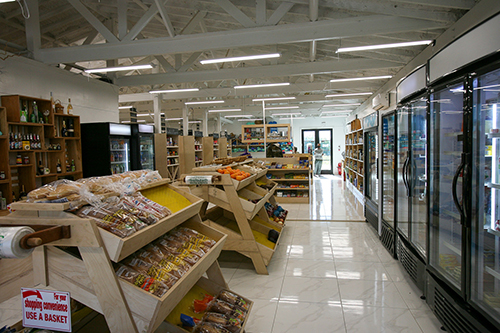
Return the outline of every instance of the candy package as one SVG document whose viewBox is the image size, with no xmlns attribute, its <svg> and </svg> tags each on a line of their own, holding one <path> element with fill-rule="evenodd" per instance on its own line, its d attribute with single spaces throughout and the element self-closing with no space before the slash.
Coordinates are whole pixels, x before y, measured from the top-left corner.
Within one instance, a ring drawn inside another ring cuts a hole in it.
<svg viewBox="0 0 500 333">
<path fill-rule="evenodd" d="M 226 290 L 222 290 L 219 294 L 217 298 L 231 304 L 235 305 L 240 308 L 246 311 L 250 310 L 249 309 L 249 305 L 247 301 L 240 296 Z"/>
<path fill-rule="evenodd" d="M 231 318 L 221 313 L 207 312 L 204 316 L 202 320 L 203 322 L 208 323 L 213 323 L 221 326 L 233 333 L 237 333 L 241 331 L 241 326 L 242 322 L 240 320 L 233 318 Z"/>
<path fill-rule="evenodd" d="M 246 311 L 245 311 L 240 308 L 236 306 L 226 302 L 219 299 L 214 299 L 208 306 L 207 311 L 210 312 L 222 313 L 229 317 L 234 318 L 242 322 L 245 320 L 246 315 Z"/>
<path fill-rule="evenodd" d="M 125 280 L 139 287 L 140 288 L 153 294 L 156 296 L 161 297 L 167 292 L 169 288 L 164 284 L 144 274 L 142 274 L 134 270 L 129 267 L 118 264 L 116 271 L 116 275 L 120 278 Z"/>
</svg>

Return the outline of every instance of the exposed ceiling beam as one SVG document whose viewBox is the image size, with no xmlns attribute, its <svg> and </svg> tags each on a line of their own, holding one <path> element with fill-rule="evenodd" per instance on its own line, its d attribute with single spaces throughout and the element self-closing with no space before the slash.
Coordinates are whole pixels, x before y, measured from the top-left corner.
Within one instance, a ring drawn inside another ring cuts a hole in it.
<svg viewBox="0 0 500 333">
<path fill-rule="evenodd" d="M 180 36 L 173 38 L 161 38 L 95 45 L 77 46 L 63 48 L 41 49 L 39 58 L 42 62 L 50 63 L 86 61 L 143 56 L 151 54 L 163 54 L 175 52 L 182 53 L 247 46 L 268 45 L 283 43 L 304 42 L 314 40 L 324 40 L 368 35 L 409 31 L 442 27 L 445 23 L 377 15 L 345 19 L 321 21 L 298 24 L 288 24 L 269 27 L 260 27 L 247 29 Z"/>
<path fill-rule="evenodd" d="M 22 32 L 26 32 L 26 28 L 22 25 L 0 17 L 0 23 L 1 23 L 16 29 Z M 61 46 L 66 46 L 68 45 L 52 37 L 42 33 L 41 38 L 54 43 Z"/>
<path fill-rule="evenodd" d="M 180 34 L 189 34 L 193 32 L 197 27 L 198 25 L 203 19 L 207 14 L 207 11 L 198 11 L 190 20 L 186 26 L 181 30 Z"/>
<path fill-rule="evenodd" d="M 202 52 L 194 52 L 184 63 L 178 70 L 178 72 L 184 72 L 188 70 L 200 56 Z"/>
<path fill-rule="evenodd" d="M 89 9 L 78 0 L 67 0 L 94 28 L 110 43 L 116 43 L 120 40 L 110 31 L 105 26 L 105 25 L 90 12 Z"/>
<path fill-rule="evenodd" d="M 133 0 L 133 2 L 143 9 L 145 11 L 146 11 L 150 8 L 144 4 L 139 0 Z M 163 24 L 163 21 L 160 16 L 156 14 L 154 17 L 155 20 Z"/>
<path fill-rule="evenodd" d="M 256 23 L 258 26 L 262 26 L 266 24 L 267 18 L 266 11 L 267 13 L 266 2 L 268 1 L 264 0 L 256 0 Z"/>
<path fill-rule="evenodd" d="M 124 36 L 126 36 L 128 29 L 127 16 L 127 12 L 128 6 L 127 8 L 128 1 L 126 0 L 118 0 L 117 8 L 118 20 L 118 35 L 120 39 L 124 38 Z"/>
<path fill-rule="evenodd" d="M 136 38 L 151 20 L 158 12 L 158 8 L 156 4 L 154 2 L 149 8 L 143 15 L 136 23 L 130 31 L 122 40 L 122 41 L 127 42 L 129 42 Z M 163 19 L 161 22 L 163 23 Z"/>
<path fill-rule="evenodd" d="M 27 49 L 31 52 L 36 55 L 41 46 L 41 36 L 39 16 L 39 4 L 38 0 L 27 0 L 27 3 L 21 4 L 23 6 L 28 6 L 30 14 L 29 18 L 25 20 L 26 34 L 26 39 Z"/>
<path fill-rule="evenodd" d="M 348 60 L 320 62 L 312 62 L 253 67 L 243 67 L 231 69 L 227 69 L 204 71 L 193 71 L 180 73 L 156 74 L 122 77 L 116 79 L 115 83 L 119 86 L 131 86 L 153 84 L 184 83 L 190 82 L 238 79 L 256 78 L 277 77 L 284 76 L 307 75 L 313 73 L 331 73 L 382 68 L 400 67 L 402 65 L 391 62 L 378 60 L 356 59 L 348 59 Z"/>
<path fill-rule="evenodd" d="M 398 2 L 405 3 L 421 5 L 440 7 L 448 8 L 463 9 L 467 10 L 471 8 L 475 5 L 476 0 L 398 0 Z"/>
<path fill-rule="evenodd" d="M 216 3 L 229 14 L 244 27 L 246 28 L 255 27 L 256 23 L 252 20 L 244 13 L 241 10 L 228 0 L 215 0 Z"/>
<path fill-rule="evenodd" d="M 269 25 L 277 25 L 283 18 L 291 9 L 294 5 L 292 2 L 284 2 L 280 4 L 280 5 L 273 13 L 269 19 L 266 24 Z"/>
<path fill-rule="evenodd" d="M 175 72 L 175 70 L 173 66 L 162 56 L 161 55 L 157 55 L 153 57 L 156 59 L 166 72 Z"/>
<path fill-rule="evenodd" d="M 171 37 L 175 37 L 175 32 L 172 24 L 162 0 L 155 0 L 155 3 L 161 16 L 163 22 L 170 36 Z"/>
</svg>

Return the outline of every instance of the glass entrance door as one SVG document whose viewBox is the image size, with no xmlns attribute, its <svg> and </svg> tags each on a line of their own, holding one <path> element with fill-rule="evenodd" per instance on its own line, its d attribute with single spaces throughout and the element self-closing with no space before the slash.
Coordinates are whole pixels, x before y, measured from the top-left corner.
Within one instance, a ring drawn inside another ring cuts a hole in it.
<svg viewBox="0 0 500 333">
<path fill-rule="evenodd" d="M 321 170 L 321 174 L 333 174 L 332 145 L 332 129 L 316 129 L 314 130 L 302 130 L 303 153 L 313 154 L 314 151 L 318 143 L 319 143 L 323 151 Z"/>
<path fill-rule="evenodd" d="M 460 82 L 430 94 L 430 133 L 429 148 L 431 152 L 429 156 L 430 170 L 429 176 L 430 192 L 430 210 L 429 215 L 430 235 L 429 262 L 432 268 L 438 272 L 445 280 L 459 292 L 463 291 L 462 278 L 462 223 L 461 208 L 463 204 L 462 190 L 463 186 L 463 170 L 464 166 L 462 157 L 464 140 L 463 123 L 464 115 L 463 110 L 464 88 Z"/>
<path fill-rule="evenodd" d="M 383 211 L 382 216 L 383 220 L 389 224 L 393 229 L 394 227 L 395 199 L 395 169 L 394 171 L 395 163 L 395 114 L 382 117 L 383 130 L 382 134 L 383 142 L 383 165 L 382 180 L 383 184 L 382 193 L 383 197 L 382 198 Z"/>
<path fill-rule="evenodd" d="M 474 196 L 472 213 L 471 294 L 472 301 L 481 309 L 500 324 L 500 162 L 500 98 L 499 94 L 500 88 L 500 70 L 496 70 L 473 79 L 473 136 L 472 140 L 473 148 L 472 170 L 473 180 L 472 188 L 477 190 Z"/>
</svg>

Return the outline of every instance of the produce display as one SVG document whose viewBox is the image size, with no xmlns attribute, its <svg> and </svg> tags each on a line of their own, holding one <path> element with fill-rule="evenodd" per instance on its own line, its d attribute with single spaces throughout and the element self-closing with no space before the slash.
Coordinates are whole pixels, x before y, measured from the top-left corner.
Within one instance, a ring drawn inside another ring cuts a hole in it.
<svg viewBox="0 0 500 333">
<path fill-rule="evenodd" d="M 270 219 L 283 225 L 288 213 L 288 211 L 283 209 L 281 206 L 277 205 L 273 205 L 270 203 L 265 203 L 265 208 L 268 215 Z"/>
<path fill-rule="evenodd" d="M 228 174 L 232 177 L 231 178 L 236 180 L 239 181 L 243 180 L 251 176 L 251 174 L 247 172 L 237 169 L 233 169 L 230 167 L 225 167 L 227 168 L 219 169 L 216 171 L 222 174 Z"/>
<path fill-rule="evenodd" d="M 208 237 L 190 228 L 181 227 L 172 230 L 152 243 L 139 250 L 116 265 L 115 270 L 117 276 L 159 297 L 163 296 L 171 287 L 214 246 L 216 242 Z"/>
</svg>

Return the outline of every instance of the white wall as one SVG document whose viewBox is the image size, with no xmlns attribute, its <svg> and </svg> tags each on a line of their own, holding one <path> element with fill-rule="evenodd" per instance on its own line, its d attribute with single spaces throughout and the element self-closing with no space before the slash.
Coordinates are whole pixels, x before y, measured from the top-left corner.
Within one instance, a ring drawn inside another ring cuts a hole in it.
<svg viewBox="0 0 500 333">
<path fill-rule="evenodd" d="M 118 103 L 118 87 L 101 81 L 86 78 L 81 75 L 73 73 L 22 57 L 14 56 L 0 61 L 0 95 L 21 95 L 46 99 L 50 99 L 50 92 L 53 92 L 54 99 L 60 99 L 65 108 L 69 97 L 75 114 L 81 116 L 81 122 L 119 122 Z"/>
</svg>

